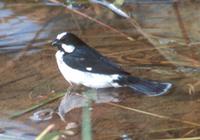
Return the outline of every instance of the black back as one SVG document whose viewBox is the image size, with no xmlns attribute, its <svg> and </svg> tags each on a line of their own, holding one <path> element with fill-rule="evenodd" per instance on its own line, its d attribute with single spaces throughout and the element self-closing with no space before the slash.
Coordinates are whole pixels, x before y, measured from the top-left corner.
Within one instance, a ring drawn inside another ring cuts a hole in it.
<svg viewBox="0 0 200 140">
<path fill-rule="evenodd" d="M 66 64 L 74 69 L 80 70 L 82 71 L 95 73 L 106 74 L 120 74 L 127 75 L 130 73 L 125 72 L 123 69 L 113 62 L 111 61 L 107 58 L 103 56 L 98 52 L 94 49 L 90 47 L 76 36 L 68 32 L 67 37 L 63 38 L 64 43 L 68 44 L 66 45 L 71 45 L 75 46 L 75 50 L 71 53 L 65 53 L 63 57 L 63 59 Z M 85 68 L 90 67 L 93 69 L 90 71 L 89 71 Z"/>
</svg>

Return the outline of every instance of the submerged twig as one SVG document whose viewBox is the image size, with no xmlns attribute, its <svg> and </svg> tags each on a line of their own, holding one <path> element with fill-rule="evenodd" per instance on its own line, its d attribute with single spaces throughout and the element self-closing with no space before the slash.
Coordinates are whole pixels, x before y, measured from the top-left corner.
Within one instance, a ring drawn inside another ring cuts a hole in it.
<svg viewBox="0 0 200 140">
<path fill-rule="evenodd" d="M 170 117 L 166 116 L 153 113 L 137 109 L 121 105 L 113 103 L 105 103 L 119 108 L 120 108 L 132 111 L 143 114 L 154 117 L 167 120 L 186 124 L 194 126 L 196 126 L 200 127 L 200 124 L 198 123 L 196 123 L 184 120 L 174 119 Z"/>
<path fill-rule="evenodd" d="M 121 8 L 116 7 L 116 5 L 105 0 L 100 1 L 98 0 L 90 0 L 90 2 L 99 4 L 109 9 L 115 13 L 116 14 L 122 17 L 126 18 L 130 18 L 127 13 L 126 13 L 120 9 Z"/>
<path fill-rule="evenodd" d="M 36 75 L 36 73 L 33 73 L 23 76 L 20 77 L 12 80 L 11 81 L 7 81 L 4 83 L 0 84 L 0 88 L 4 87 L 9 85 L 20 81 L 34 76 Z"/>
<path fill-rule="evenodd" d="M 37 31 L 32 39 L 25 47 L 26 48 L 23 48 L 19 54 L 14 58 L 13 58 L 7 62 L 7 65 L 1 69 L 0 68 L 0 72 L 2 72 L 11 66 L 15 65 L 15 61 L 16 62 L 25 55 L 26 55 L 27 51 L 32 47 L 33 47 L 33 43 L 34 43 L 37 38 L 38 40 L 38 38 L 45 29 L 55 18 L 56 17 L 47 17 L 49 18 L 41 28 Z M 50 43 L 51 41 L 49 40 L 45 43 Z"/>
<path fill-rule="evenodd" d="M 162 139 L 158 139 L 161 140 L 200 140 L 200 137 L 190 137 L 188 138 L 176 138 Z"/>
<path fill-rule="evenodd" d="M 179 8 L 178 3 L 176 0 L 173 4 L 173 7 L 175 11 L 176 17 L 177 15 L 177 20 L 182 33 L 183 37 L 184 38 L 187 45 L 190 43 L 190 39 L 187 31 L 186 30 L 185 26 L 182 19 Z"/>
<path fill-rule="evenodd" d="M 158 42 L 154 39 L 147 33 L 143 30 L 137 22 L 136 20 L 132 19 L 128 19 L 128 20 L 141 35 L 153 46 L 169 61 L 174 65 L 178 66 L 183 65 L 194 67 L 200 67 L 200 62 L 191 58 L 178 54 L 173 52 L 169 49 L 166 48 L 169 46 L 163 45 L 158 45 Z M 162 49 L 158 46 L 167 46 L 165 47 L 166 49 Z"/>
<path fill-rule="evenodd" d="M 72 20 L 73 20 L 76 26 L 80 33 L 82 33 L 83 32 L 81 27 L 78 21 L 77 20 L 77 19 L 72 12 L 71 17 L 72 15 Z"/>
<path fill-rule="evenodd" d="M 176 119 L 166 116 L 153 113 L 149 112 L 134 108 L 128 107 L 123 105 L 115 104 L 117 103 L 108 102 L 106 103 L 104 103 L 115 107 L 116 107 L 131 111 L 132 111 L 142 114 L 158 118 L 167 120 L 176 122 L 180 123 L 184 123 L 185 124 L 194 126 L 199 127 L 200 127 L 200 124 L 198 123 L 193 122 L 189 121 Z M 77 92 L 77 95 L 82 96 L 84 98 L 88 99 L 88 97 L 84 95 L 78 94 Z"/>
<path fill-rule="evenodd" d="M 69 9 L 65 4 L 58 2 L 60 1 L 54 0 L 49 0 L 49 1 L 58 5 L 64 7 L 72 12 L 73 12 L 81 16 L 86 18 L 99 24 L 100 25 L 105 27 L 115 32 L 121 34 L 119 35 L 123 36 L 129 40 L 134 41 L 135 39 L 124 33 L 106 24 L 101 21 L 98 20 L 92 17 L 90 17 L 90 16 L 78 11 L 78 10 L 73 9 Z"/>
<path fill-rule="evenodd" d="M 47 126 L 45 130 L 44 130 L 37 136 L 35 140 L 43 140 L 44 136 L 52 130 L 55 126 L 56 125 L 52 124 L 48 126 Z"/>
<path fill-rule="evenodd" d="M 197 126 L 190 126 L 188 127 L 179 127 L 169 128 L 154 130 L 152 130 L 149 132 L 150 134 L 155 133 L 159 133 L 172 131 L 181 130 L 188 129 L 192 129 Z"/>
<path fill-rule="evenodd" d="M 14 119 L 19 117 L 23 115 L 36 109 L 45 105 L 58 99 L 65 95 L 65 93 L 61 93 L 59 94 L 55 94 L 57 95 L 51 98 L 41 102 L 26 109 L 21 111 L 14 114 L 9 117 L 10 119 Z"/>
<path fill-rule="evenodd" d="M 196 129 L 193 129 L 189 131 L 182 136 L 182 137 L 186 137 L 191 134 L 195 132 Z"/>
<path fill-rule="evenodd" d="M 177 66 L 186 65 L 184 66 L 196 67 L 200 67 L 200 65 L 199 61 L 197 61 L 191 58 L 189 58 L 185 56 L 179 54 L 173 53 L 168 49 L 162 50 L 164 49 L 159 48 L 159 46 L 164 46 L 162 45 L 158 45 L 158 42 L 154 39 L 150 35 L 143 31 L 143 30 L 139 25 L 136 20 L 128 18 L 127 20 L 132 24 L 135 28 L 144 38 L 148 40 L 148 42 L 152 45 L 168 60 L 173 64 Z M 114 28 L 102 22 L 87 15 L 78 11 L 78 10 L 73 9 L 69 9 L 67 6 L 62 3 L 61 3 L 56 0 L 48 0 L 51 1 L 51 2 L 64 7 L 73 12 L 79 15 L 97 23 L 115 32 L 116 32 L 130 40 L 134 40 L 133 38 Z M 168 47 L 167 45 L 166 48 Z"/>
</svg>

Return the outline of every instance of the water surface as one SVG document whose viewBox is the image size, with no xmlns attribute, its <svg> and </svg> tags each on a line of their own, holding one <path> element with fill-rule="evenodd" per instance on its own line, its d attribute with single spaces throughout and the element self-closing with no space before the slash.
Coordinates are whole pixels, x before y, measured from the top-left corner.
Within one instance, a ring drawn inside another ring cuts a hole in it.
<svg viewBox="0 0 200 140">
<path fill-rule="evenodd" d="M 146 97 L 131 91 L 130 89 L 121 89 L 117 90 L 120 96 L 120 104 L 128 107 L 150 112 L 160 115 L 164 115 L 173 119 L 184 120 L 198 124 L 200 120 L 200 113 L 199 109 L 200 105 L 199 94 L 200 88 L 200 72 L 199 68 L 200 64 L 199 36 L 199 2 L 195 1 L 190 2 L 184 1 L 178 4 L 179 11 L 182 18 L 182 22 L 177 16 L 177 10 L 172 3 L 161 2 L 157 3 L 138 3 L 135 1 L 132 3 L 125 3 L 121 8 L 125 11 L 140 24 L 144 31 L 152 35 L 158 39 L 158 47 L 163 49 L 158 49 L 154 47 L 143 38 L 127 20 L 116 15 L 107 9 L 97 5 L 89 5 L 79 11 L 102 21 L 107 24 L 132 37 L 136 41 L 131 41 L 124 37 L 94 22 L 58 6 L 52 6 L 41 3 L 34 2 L 29 4 L 21 2 L 5 2 L 0 2 L 0 62 L 1 66 L 0 71 L 0 115 L 2 120 L 7 119 L 15 113 L 27 108 L 59 93 L 67 90 L 68 85 L 62 77 L 58 70 L 54 55 L 55 51 L 51 46 L 50 42 L 59 33 L 65 31 L 72 32 L 76 34 L 91 46 L 95 48 L 106 56 L 118 63 L 127 71 L 133 75 L 143 77 L 143 78 L 169 82 L 173 83 L 173 88 L 167 95 L 159 97 Z M 108 104 L 100 104 L 98 105 L 93 105 L 92 116 L 92 127 L 94 139 L 119 139 L 126 134 L 133 139 L 153 139 L 183 137 L 191 137 L 200 135 L 199 128 L 192 124 L 159 118 L 112 106 Z M 66 125 L 55 115 L 52 120 L 39 123 L 32 122 L 29 118 L 33 113 L 33 111 L 14 120 L 20 126 L 22 124 L 31 128 L 40 131 L 50 124 L 55 123 L 58 129 L 63 130 Z M 75 109 L 65 116 L 68 122 L 76 122 L 81 126 L 81 109 Z M 56 110 L 60 101 L 56 101 L 36 110 L 48 108 Z M 182 28 L 179 24 L 184 24 L 186 34 L 189 38 L 189 45 L 183 34 Z M 82 136 L 80 131 L 76 135 L 69 138 L 73 140 L 78 140 Z M 32 135 L 33 130 L 29 131 Z"/>
</svg>

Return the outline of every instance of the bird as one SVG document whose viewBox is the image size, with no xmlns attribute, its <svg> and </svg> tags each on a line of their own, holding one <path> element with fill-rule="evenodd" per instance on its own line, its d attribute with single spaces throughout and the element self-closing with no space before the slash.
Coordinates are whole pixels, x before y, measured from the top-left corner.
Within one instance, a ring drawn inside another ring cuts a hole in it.
<svg viewBox="0 0 200 140">
<path fill-rule="evenodd" d="M 154 80 L 144 79 L 136 76 L 132 76 L 129 72 L 127 72 L 121 67 L 117 64 L 109 59 L 109 58 L 103 55 L 95 49 L 91 47 L 74 34 L 70 32 L 62 32 L 57 35 L 55 40 L 52 42 L 52 46 L 58 50 L 55 55 L 58 67 L 65 80 L 69 82 L 70 85 L 82 85 L 86 87 L 94 89 L 109 88 L 115 88 L 126 87 L 131 89 L 135 92 L 149 96 L 158 96 L 163 95 L 169 91 L 172 87 L 172 84 L 169 82 L 162 82 Z"/>
</svg>

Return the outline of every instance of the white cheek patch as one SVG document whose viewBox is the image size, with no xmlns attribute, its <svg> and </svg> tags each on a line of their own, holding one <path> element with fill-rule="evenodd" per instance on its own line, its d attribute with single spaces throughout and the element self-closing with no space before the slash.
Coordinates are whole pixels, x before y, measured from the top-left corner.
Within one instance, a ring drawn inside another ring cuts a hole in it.
<svg viewBox="0 0 200 140">
<path fill-rule="evenodd" d="M 63 36 L 67 35 L 67 32 L 63 32 L 63 33 L 58 34 L 56 38 L 56 39 L 61 40 L 59 39 L 63 38 Z"/>
<path fill-rule="evenodd" d="M 70 45 L 62 44 L 61 46 L 65 52 L 70 53 L 72 53 L 75 49 L 76 48 L 72 45 Z"/>
</svg>

